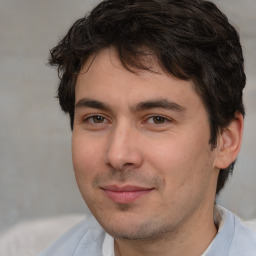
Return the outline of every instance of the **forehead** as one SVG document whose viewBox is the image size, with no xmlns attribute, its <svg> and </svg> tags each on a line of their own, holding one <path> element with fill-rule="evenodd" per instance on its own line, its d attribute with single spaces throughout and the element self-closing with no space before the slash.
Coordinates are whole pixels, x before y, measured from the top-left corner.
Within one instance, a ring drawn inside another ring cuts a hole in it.
<svg viewBox="0 0 256 256">
<path fill-rule="evenodd" d="M 145 63 L 150 70 L 136 69 L 132 67 L 125 67 L 121 62 L 117 53 L 114 48 L 108 48 L 101 51 L 94 55 L 90 56 L 82 68 L 77 78 L 76 89 L 76 102 L 84 97 L 88 98 L 96 98 L 103 101 L 110 101 L 118 98 L 120 101 L 123 97 L 125 99 L 122 103 L 126 102 L 139 101 L 154 98 L 168 98 L 173 101 L 181 100 L 185 101 L 194 98 L 195 104 L 202 102 L 194 88 L 194 83 L 191 81 L 186 81 L 176 78 L 165 71 L 160 67 L 155 57 L 151 55 L 141 60 Z"/>
<path fill-rule="evenodd" d="M 90 55 L 82 67 L 81 71 L 87 71 L 93 66 L 99 66 L 106 64 L 110 62 L 113 66 L 118 67 L 122 67 L 122 69 L 127 69 L 125 70 L 130 72 L 138 75 L 143 75 L 147 71 L 151 73 L 163 73 L 165 69 L 161 67 L 161 64 L 153 51 L 144 47 L 139 47 L 137 53 L 119 52 L 114 46 L 110 46 L 112 47 L 102 49 Z"/>
</svg>

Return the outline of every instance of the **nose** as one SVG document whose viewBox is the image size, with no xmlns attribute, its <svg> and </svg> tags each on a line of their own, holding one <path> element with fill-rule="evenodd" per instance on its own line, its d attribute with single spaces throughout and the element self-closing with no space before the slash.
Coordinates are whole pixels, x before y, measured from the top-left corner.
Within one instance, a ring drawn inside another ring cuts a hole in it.
<svg viewBox="0 0 256 256">
<path fill-rule="evenodd" d="M 120 171 L 128 169 L 134 169 L 140 167 L 143 161 L 142 153 L 139 146 L 138 137 L 138 133 L 135 128 L 130 127 L 126 125 L 120 125 L 115 128 L 111 133 L 109 137 L 107 148 L 106 157 L 107 166 L 115 170 L 119 170 Z"/>
</svg>

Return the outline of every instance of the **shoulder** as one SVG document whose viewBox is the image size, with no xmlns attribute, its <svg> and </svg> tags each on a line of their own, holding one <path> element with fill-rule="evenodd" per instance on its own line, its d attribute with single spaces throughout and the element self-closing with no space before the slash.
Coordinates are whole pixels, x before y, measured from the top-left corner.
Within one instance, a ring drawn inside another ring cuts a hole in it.
<svg viewBox="0 0 256 256">
<path fill-rule="evenodd" d="M 235 227 L 234 235 L 233 239 L 232 246 L 230 249 L 230 255 L 234 255 L 234 256 L 238 255 L 249 256 L 256 256 L 256 234 L 255 225 L 253 228 L 253 225 L 247 222 L 242 221 L 239 217 L 235 216 L 234 215 Z"/>
<path fill-rule="evenodd" d="M 71 229 L 57 240 L 44 251 L 37 256 L 52 256 L 50 255 L 59 256 L 69 256 L 71 255 L 76 256 L 85 255 L 81 253 L 87 252 L 88 255 L 101 255 L 101 250 L 103 241 L 105 236 L 105 232 L 97 222 L 94 217 L 90 215 Z"/>
<path fill-rule="evenodd" d="M 227 219 L 229 219 L 228 223 L 233 226 L 233 235 L 231 244 L 228 255 L 237 256 L 256 256 L 256 224 L 253 222 L 246 222 L 231 212 L 223 208 L 225 212 L 226 210 Z"/>
</svg>

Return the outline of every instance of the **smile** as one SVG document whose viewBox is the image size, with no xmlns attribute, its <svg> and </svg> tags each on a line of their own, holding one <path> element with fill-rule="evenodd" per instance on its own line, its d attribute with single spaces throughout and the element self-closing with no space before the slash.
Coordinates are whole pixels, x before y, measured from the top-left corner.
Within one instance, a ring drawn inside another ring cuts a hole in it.
<svg viewBox="0 0 256 256">
<path fill-rule="evenodd" d="M 114 185 L 110 186 L 107 186 L 103 188 L 102 188 L 107 196 L 109 198 L 116 203 L 130 203 L 143 196 L 151 192 L 155 188 L 146 188 L 135 186 L 127 186 L 121 187 Z"/>
</svg>

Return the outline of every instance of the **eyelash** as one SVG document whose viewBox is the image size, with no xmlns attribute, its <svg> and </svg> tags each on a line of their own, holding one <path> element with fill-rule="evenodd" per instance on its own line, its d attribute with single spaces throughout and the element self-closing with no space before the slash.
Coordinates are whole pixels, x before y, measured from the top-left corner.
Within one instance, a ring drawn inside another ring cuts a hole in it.
<svg viewBox="0 0 256 256">
<path fill-rule="evenodd" d="M 150 115 L 152 116 L 148 116 L 143 123 L 146 123 L 154 125 L 154 124 L 159 125 L 164 124 L 164 123 L 172 121 L 170 118 L 167 118 L 161 115 Z M 97 115 L 92 115 L 83 119 L 83 122 L 85 122 L 93 124 L 102 124 L 106 122 L 107 120 L 107 118 L 99 114 L 95 114 Z M 97 122 L 95 122 L 95 118 L 97 118 L 102 119 Z M 151 122 L 149 122 L 150 119 L 154 120 Z M 157 123 L 157 119 L 156 121 L 157 118 L 160 123 Z M 92 119 L 92 121 L 89 120 Z"/>
<path fill-rule="evenodd" d="M 106 123 L 104 122 L 108 119 L 107 118 L 103 116 L 98 114 L 99 115 L 95 114 L 97 115 L 93 115 L 86 117 L 87 118 L 83 119 L 83 122 L 85 122 L 93 124 L 99 124 Z M 104 119 L 103 122 L 96 122 L 90 121 L 90 119 L 94 119 L 95 118 L 99 118 Z"/>
<path fill-rule="evenodd" d="M 147 123 L 146 122 L 150 124 L 152 124 L 155 125 L 153 124 L 159 125 L 163 124 L 167 122 L 172 121 L 170 119 L 165 117 L 161 115 L 152 115 L 148 117 L 147 117 L 146 121 L 143 123 Z M 150 122 L 147 122 L 151 119 L 154 121 L 149 123 Z M 156 120 L 157 118 L 159 122 L 160 120 L 160 123 L 155 122 Z"/>
</svg>

